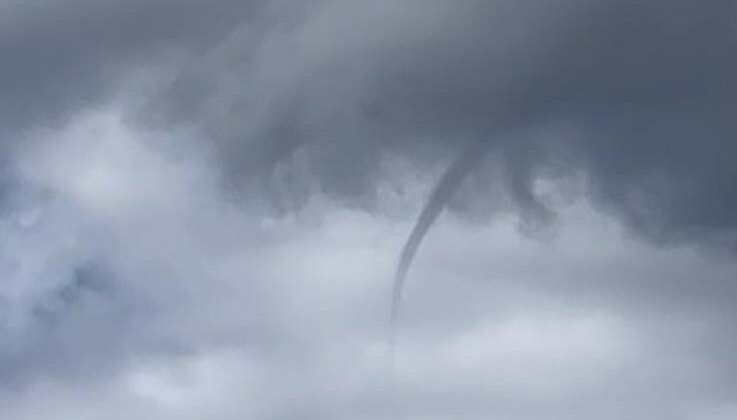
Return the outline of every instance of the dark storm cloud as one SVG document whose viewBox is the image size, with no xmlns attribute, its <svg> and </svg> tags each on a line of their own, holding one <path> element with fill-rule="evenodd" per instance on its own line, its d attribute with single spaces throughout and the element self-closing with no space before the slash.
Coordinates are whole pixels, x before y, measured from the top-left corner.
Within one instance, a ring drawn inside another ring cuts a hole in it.
<svg viewBox="0 0 737 420">
<path fill-rule="evenodd" d="M 527 1 L 480 2 L 364 3 L 315 2 L 298 9 L 290 4 L 223 0 L 211 3 L 155 1 L 78 1 L 42 3 L 6 2 L 2 6 L 1 128 L 6 133 L 75 112 L 106 96 L 134 62 L 145 63 L 177 45 L 202 57 L 179 72 L 178 79 L 153 106 L 176 120 L 197 124 L 217 141 L 230 172 L 271 175 L 277 161 L 288 161 L 297 149 L 304 146 L 312 174 L 331 195 L 362 200 L 372 196 L 381 155 L 401 151 L 410 157 L 454 153 L 468 141 L 498 143 L 497 151 L 507 156 L 510 187 L 520 201 L 531 203 L 530 183 L 544 165 L 574 164 L 590 176 L 594 194 L 605 206 L 648 233 L 663 239 L 703 236 L 735 229 L 732 158 L 737 130 L 731 114 L 737 98 L 733 75 L 737 69 L 734 3 L 720 0 L 701 5 L 687 0 L 642 2 L 627 0 L 589 2 L 566 0 L 544 5 Z M 584 134 L 556 145 L 557 151 L 548 154 L 550 139 L 523 140 L 508 134 L 553 120 L 582 126 Z M 308 187 L 290 185 L 288 196 Z"/>
<path fill-rule="evenodd" d="M 488 142 L 505 164 L 509 189 L 524 208 L 537 205 L 532 189 L 533 180 L 546 171 L 582 170 L 590 180 L 593 195 L 600 203 L 652 237 L 668 239 L 732 234 L 736 221 L 733 190 L 737 127 L 731 115 L 736 104 L 737 36 L 734 2 L 718 0 L 704 4 L 685 0 L 640 2 L 631 0 L 563 1 L 542 3 L 529 1 L 465 2 L 322 2 L 305 18 L 294 23 L 289 8 L 282 9 L 283 20 L 258 28 L 244 27 L 194 67 L 183 71 L 173 90 L 166 93 L 168 114 L 188 123 L 196 122 L 217 142 L 231 171 L 269 176 L 278 161 L 289 162 L 296 150 L 305 150 L 313 174 L 326 191 L 341 198 L 371 198 L 381 155 L 400 152 L 415 160 L 442 153 L 451 156 L 470 142 Z M 579 130 L 573 138 L 521 135 L 525 130 L 556 123 L 572 125 Z"/>
</svg>

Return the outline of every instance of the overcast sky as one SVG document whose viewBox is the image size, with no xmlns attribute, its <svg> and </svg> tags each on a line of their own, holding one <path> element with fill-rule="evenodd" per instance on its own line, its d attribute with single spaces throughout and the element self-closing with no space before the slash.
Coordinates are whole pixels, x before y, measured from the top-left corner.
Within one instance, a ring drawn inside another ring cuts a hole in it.
<svg viewBox="0 0 737 420">
<path fill-rule="evenodd" d="M 0 419 L 15 420 L 592 420 L 724 420 L 737 418 L 737 3 L 733 0 L 0 0 Z M 423 208 L 438 211 L 406 277 L 392 363 L 389 318 L 395 271 L 401 251 Z"/>
</svg>

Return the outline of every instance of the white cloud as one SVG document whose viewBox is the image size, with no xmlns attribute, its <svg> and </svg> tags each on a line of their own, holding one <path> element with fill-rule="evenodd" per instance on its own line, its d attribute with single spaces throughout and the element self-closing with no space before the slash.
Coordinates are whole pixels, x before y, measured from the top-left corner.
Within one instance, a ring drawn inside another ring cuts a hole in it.
<svg viewBox="0 0 737 420">
<path fill-rule="evenodd" d="M 76 240 L 82 256 L 103 257 L 117 285 L 106 304 L 121 310 L 119 319 L 95 306 L 60 314 L 62 333 L 80 340 L 66 344 L 66 358 L 46 357 L 42 364 L 78 371 L 75 380 L 39 371 L 11 397 L 4 393 L 1 414 L 12 419 L 43 420 L 60 417 L 169 419 L 322 418 L 485 418 L 490 415 L 512 419 L 587 417 L 604 410 L 603 418 L 641 414 L 642 403 L 650 400 L 651 413 L 687 420 L 694 411 L 721 420 L 730 409 L 704 395 L 688 395 L 689 383 L 697 380 L 703 389 L 718 388 L 724 380 L 699 347 L 699 336 L 710 340 L 720 324 L 696 305 L 678 316 L 699 321 L 668 328 L 663 320 L 688 301 L 673 285 L 674 273 L 684 278 L 709 271 L 723 277 L 732 272 L 729 265 L 686 249 L 658 250 L 630 239 L 618 224 L 580 203 L 562 208 L 558 234 L 541 242 L 521 235 L 512 217 L 482 227 L 445 216 L 429 237 L 410 276 L 395 372 L 389 373 L 386 344 L 389 283 L 397 249 L 411 223 L 405 208 L 408 198 L 387 193 L 384 214 L 348 209 L 319 197 L 295 217 L 279 218 L 263 215 L 224 197 L 217 183 L 217 171 L 196 153 L 183 152 L 175 160 L 149 141 L 155 133 L 131 129 L 112 111 L 80 117 L 51 141 L 40 142 L 23 157 L 23 173 L 65 206 L 62 212 L 31 206 L 31 230 L 18 221 L 13 254 L 39 257 L 64 253 L 54 229 L 41 228 L 49 216 Z M 108 372 L 86 378 L 81 358 L 113 364 Z M 56 348 L 64 335 L 32 342 Z M 68 279 L 60 278 L 42 294 L 49 295 Z M 96 345 L 101 336 L 114 340 L 112 347 Z M 39 288 L 38 275 L 25 281 Z M 46 260 L 39 265 L 56 271 Z M 86 150 L 85 159 L 72 160 Z"/>
</svg>

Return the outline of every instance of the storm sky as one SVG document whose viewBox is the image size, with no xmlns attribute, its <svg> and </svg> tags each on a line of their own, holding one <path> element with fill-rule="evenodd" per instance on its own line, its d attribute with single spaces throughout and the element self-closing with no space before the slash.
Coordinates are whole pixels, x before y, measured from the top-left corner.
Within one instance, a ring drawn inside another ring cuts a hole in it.
<svg viewBox="0 0 737 420">
<path fill-rule="evenodd" d="M 0 420 L 261 420 L 497 419 L 502 420 L 725 420 L 737 417 L 737 3 L 732 0 L 261 0 L 0 0 Z M 429 229 L 406 277 L 392 363 L 388 338 L 394 272 L 407 239 L 424 207 L 430 209 Z"/>
</svg>

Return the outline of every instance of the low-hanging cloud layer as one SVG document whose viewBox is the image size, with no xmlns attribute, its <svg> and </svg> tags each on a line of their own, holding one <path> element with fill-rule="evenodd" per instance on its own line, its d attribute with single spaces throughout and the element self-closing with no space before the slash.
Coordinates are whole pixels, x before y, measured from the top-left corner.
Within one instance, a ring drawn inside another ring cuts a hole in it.
<svg viewBox="0 0 737 420">
<path fill-rule="evenodd" d="M 123 0 L 0 1 L 0 284 L 0 419 L 310 419 L 732 419 L 737 413 L 734 303 L 737 299 L 737 119 L 737 3 L 731 0 L 564 0 L 374 1 Z M 404 288 L 393 367 L 388 364 L 387 321 Z"/>
</svg>

